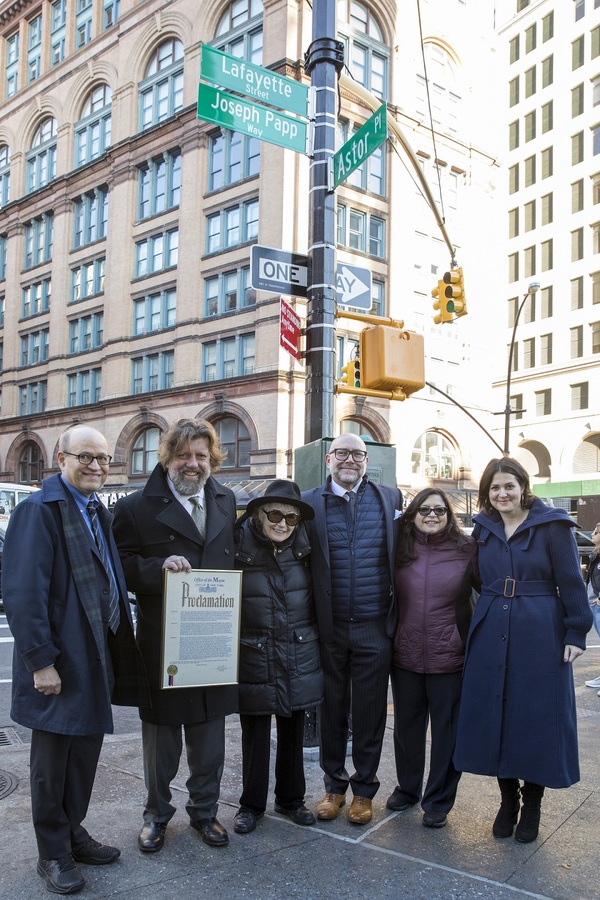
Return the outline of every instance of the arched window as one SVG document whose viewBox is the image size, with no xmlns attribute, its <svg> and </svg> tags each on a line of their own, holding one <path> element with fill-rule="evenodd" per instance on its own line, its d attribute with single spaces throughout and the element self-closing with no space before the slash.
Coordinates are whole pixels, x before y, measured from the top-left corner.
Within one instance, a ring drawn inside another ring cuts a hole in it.
<svg viewBox="0 0 600 900">
<path fill-rule="evenodd" d="M 249 467 L 249 453 L 251 445 L 251 440 L 248 430 L 241 420 L 231 415 L 220 419 L 213 423 L 220 440 L 221 448 L 227 452 L 227 457 L 220 468 L 238 468 Z"/>
<path fill-rule="evenodd" d="M 112 91 L 108 85 L 102 84 L 93 89 L 88 96 L 82 112 L 82 117 L 75 127 L 75 167 L 78 167 L 102 155 L 111 143 L 111 103 Z"/>
<path fill-rule="evenodd" d="M 131 457 L 131 475 L 149 475 L 155 467 L 158 461 L 157 453 L 160 437 L 160 429 L 156 427 L 151 427 L 141 432 L 133 445 Z"/>
<path fill-rule="evenodd" d="M 263 4 L 262 0 L 233 0 L 222 16 L 217 28 L 215 40 L 215 46 L 224 51 L 258 65 L 262 65 L 262 24 Z"/>
<path fill-rule="evenodd" d="M 573 463 L 573 474 L 596 474 L 600 473 L 600 434 L 596 433 L 585 438 L 579 445 L 575 453 Z"/>
<path fill-rule="evenodd" d="M 18 464 L 18 482 L 23 484 L 32 483 L 39 483 L 42 479 L 42 474 L 44 466 L 43 459 L 39 446 L 33 442 L 28 442 L 23 448 L 20 454 Z"/>
<path fill-rule="evenodd" d="M 421 479 L 455 479 L 457 471 L 456 450 L 449 440 L 441 433 L 434 431 L 428 431 L 421 435 L 414 446 L 412 456 L 412 474 L 416 480 Z"/>
<path fill-rule="evenodd" d="M 10 148 L 5 144 L 0 144 L 0 207 L 4 206 L 10 199 Z"/>
<path fill-rule="evenodd" d="M 373 432 L 364 422 L 353 419 L 343 419 L 340 425 L 340 433 L 345 434 L 347 433 L 354 434 L 364 439 L 365 437 L 374 441 L 378 441 L 378 437 Z"/>
<path fill-rule="evenodd" d="M 382 32 L 376 18 L 367 5 L 353 0 L 338 0 L 337 12 L 339 36 L 345 45 L 345 57 L 353 77 L 362 85 L 383 101 L 389 97 L 389 49 L 385 44 Z"/>
<path fill-rule="evenodd" d="M 26 192 L 29 193 L 50 182 L 56 176 L 57 128 L 56 118 L 48 117 L 42 121 L 35 134 L 32 142 L 31 149 L 27 154 L 26 163 L 27 179 Z"/>
<path fill-rule="evenodd" d="M 161 43 L 154 53 L 147 66 L 144 79 L 139 87 L 140 109 L 140 128 L 144 130 L 169 118 L 183 106 L 183 44 L 179 39 L 171 38 Z"/>
<path fill-rule="evenodd" d="M 431 112 L 435 128 L 454 134 L 458 131 L 458 120 L 461 97 L 459 91 L 457 80 L 457 70 L 456 65 L 444 48 L 437 44 L 431 42 L 424 45 L 424 49 L 429 85 L 429 98 L 431 105 Z M 417 83 L 415 100 L 417 113 L 429 120 L 429 106 L 426 87 L 425 74 L 422 70 L 417 76 Z"/>
</svg>

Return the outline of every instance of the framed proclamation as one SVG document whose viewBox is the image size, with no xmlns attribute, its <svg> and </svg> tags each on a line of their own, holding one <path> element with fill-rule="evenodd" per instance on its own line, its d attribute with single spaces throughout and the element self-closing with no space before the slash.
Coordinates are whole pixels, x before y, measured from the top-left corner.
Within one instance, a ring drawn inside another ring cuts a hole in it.
<svg viewBox="0 0 600 900">
<path fill-rule="evenodd" d="M 242 572 L 200 569 L 187 572 L 174 572 L 164 569 L 164 578 L 161 689 L 232 684 L 238 681 L 239 642 Z"/>
</svg>

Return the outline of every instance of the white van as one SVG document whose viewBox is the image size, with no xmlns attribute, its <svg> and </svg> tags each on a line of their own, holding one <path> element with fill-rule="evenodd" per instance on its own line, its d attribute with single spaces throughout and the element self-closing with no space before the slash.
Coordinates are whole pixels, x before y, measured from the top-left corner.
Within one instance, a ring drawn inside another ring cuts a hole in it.
<svg viewBox="0 0 600 900">
<path fill-rule="evenodd" d="M 0 526 L 5 529 L 16 504 L 33 492 L 40 489 L 31 485 L 0 482 Z"/>
</svg>

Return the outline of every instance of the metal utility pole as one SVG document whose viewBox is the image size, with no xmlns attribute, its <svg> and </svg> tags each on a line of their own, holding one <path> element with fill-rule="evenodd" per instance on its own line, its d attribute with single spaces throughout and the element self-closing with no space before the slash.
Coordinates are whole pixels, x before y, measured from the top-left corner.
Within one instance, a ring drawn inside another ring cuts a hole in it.
<svg viewBox="0 0 600 900">
<path fill-rule="evenodd" d="M 511 341 L 509 348 L 508 365 L 506 384 L 506 400 L 504 414 L 504 442 L 503 453 L 507 458 L 510 454 L 510 417 L 513 411 L 511 407 L 511 380 L 514 350 L 517 328 L 520 318 L 521 313 L 528 298 L 533 295 L 539 290 L 540 286 L 539 282 L 532 282 L 529 286 L 527 291 L 520 303 L 516 312 Z"/>
<path fill-rule="evenodd" d="M 306 335 L 306 361 L 307 365 L 305 442 L 310 443 L 325 436 L 333 436 L 334 424 L 334 393 L 335 371 L 334 365 L 336 274 L 336 220 L 335 191 L 328 191 L 328 172 L 329 160 L 334 155 L 337 113 L 337 79 L 343 65 L 343 44 L 336 39 L 336 0 L 313 0 L 312 42 L 305 55 L 305 70 L 310 74 L 314 97 L 314 154 L 310 166 L 309 259 L 309 277 Z"/>
</svg>

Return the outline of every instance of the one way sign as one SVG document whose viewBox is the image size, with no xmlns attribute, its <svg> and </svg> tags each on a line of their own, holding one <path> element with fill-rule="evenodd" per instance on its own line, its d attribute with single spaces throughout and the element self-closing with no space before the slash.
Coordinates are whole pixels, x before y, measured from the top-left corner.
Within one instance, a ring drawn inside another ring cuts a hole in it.
<svg viewBox="0 0 600 900">
<path fill-rule="evenodd" d="M 372 275 L 371 270 L 343 263 L 338 263 L 336 284 L 337 294 L 337 302 L 342 305 L 369 311 L 372 301 Z"/>
</svg>

